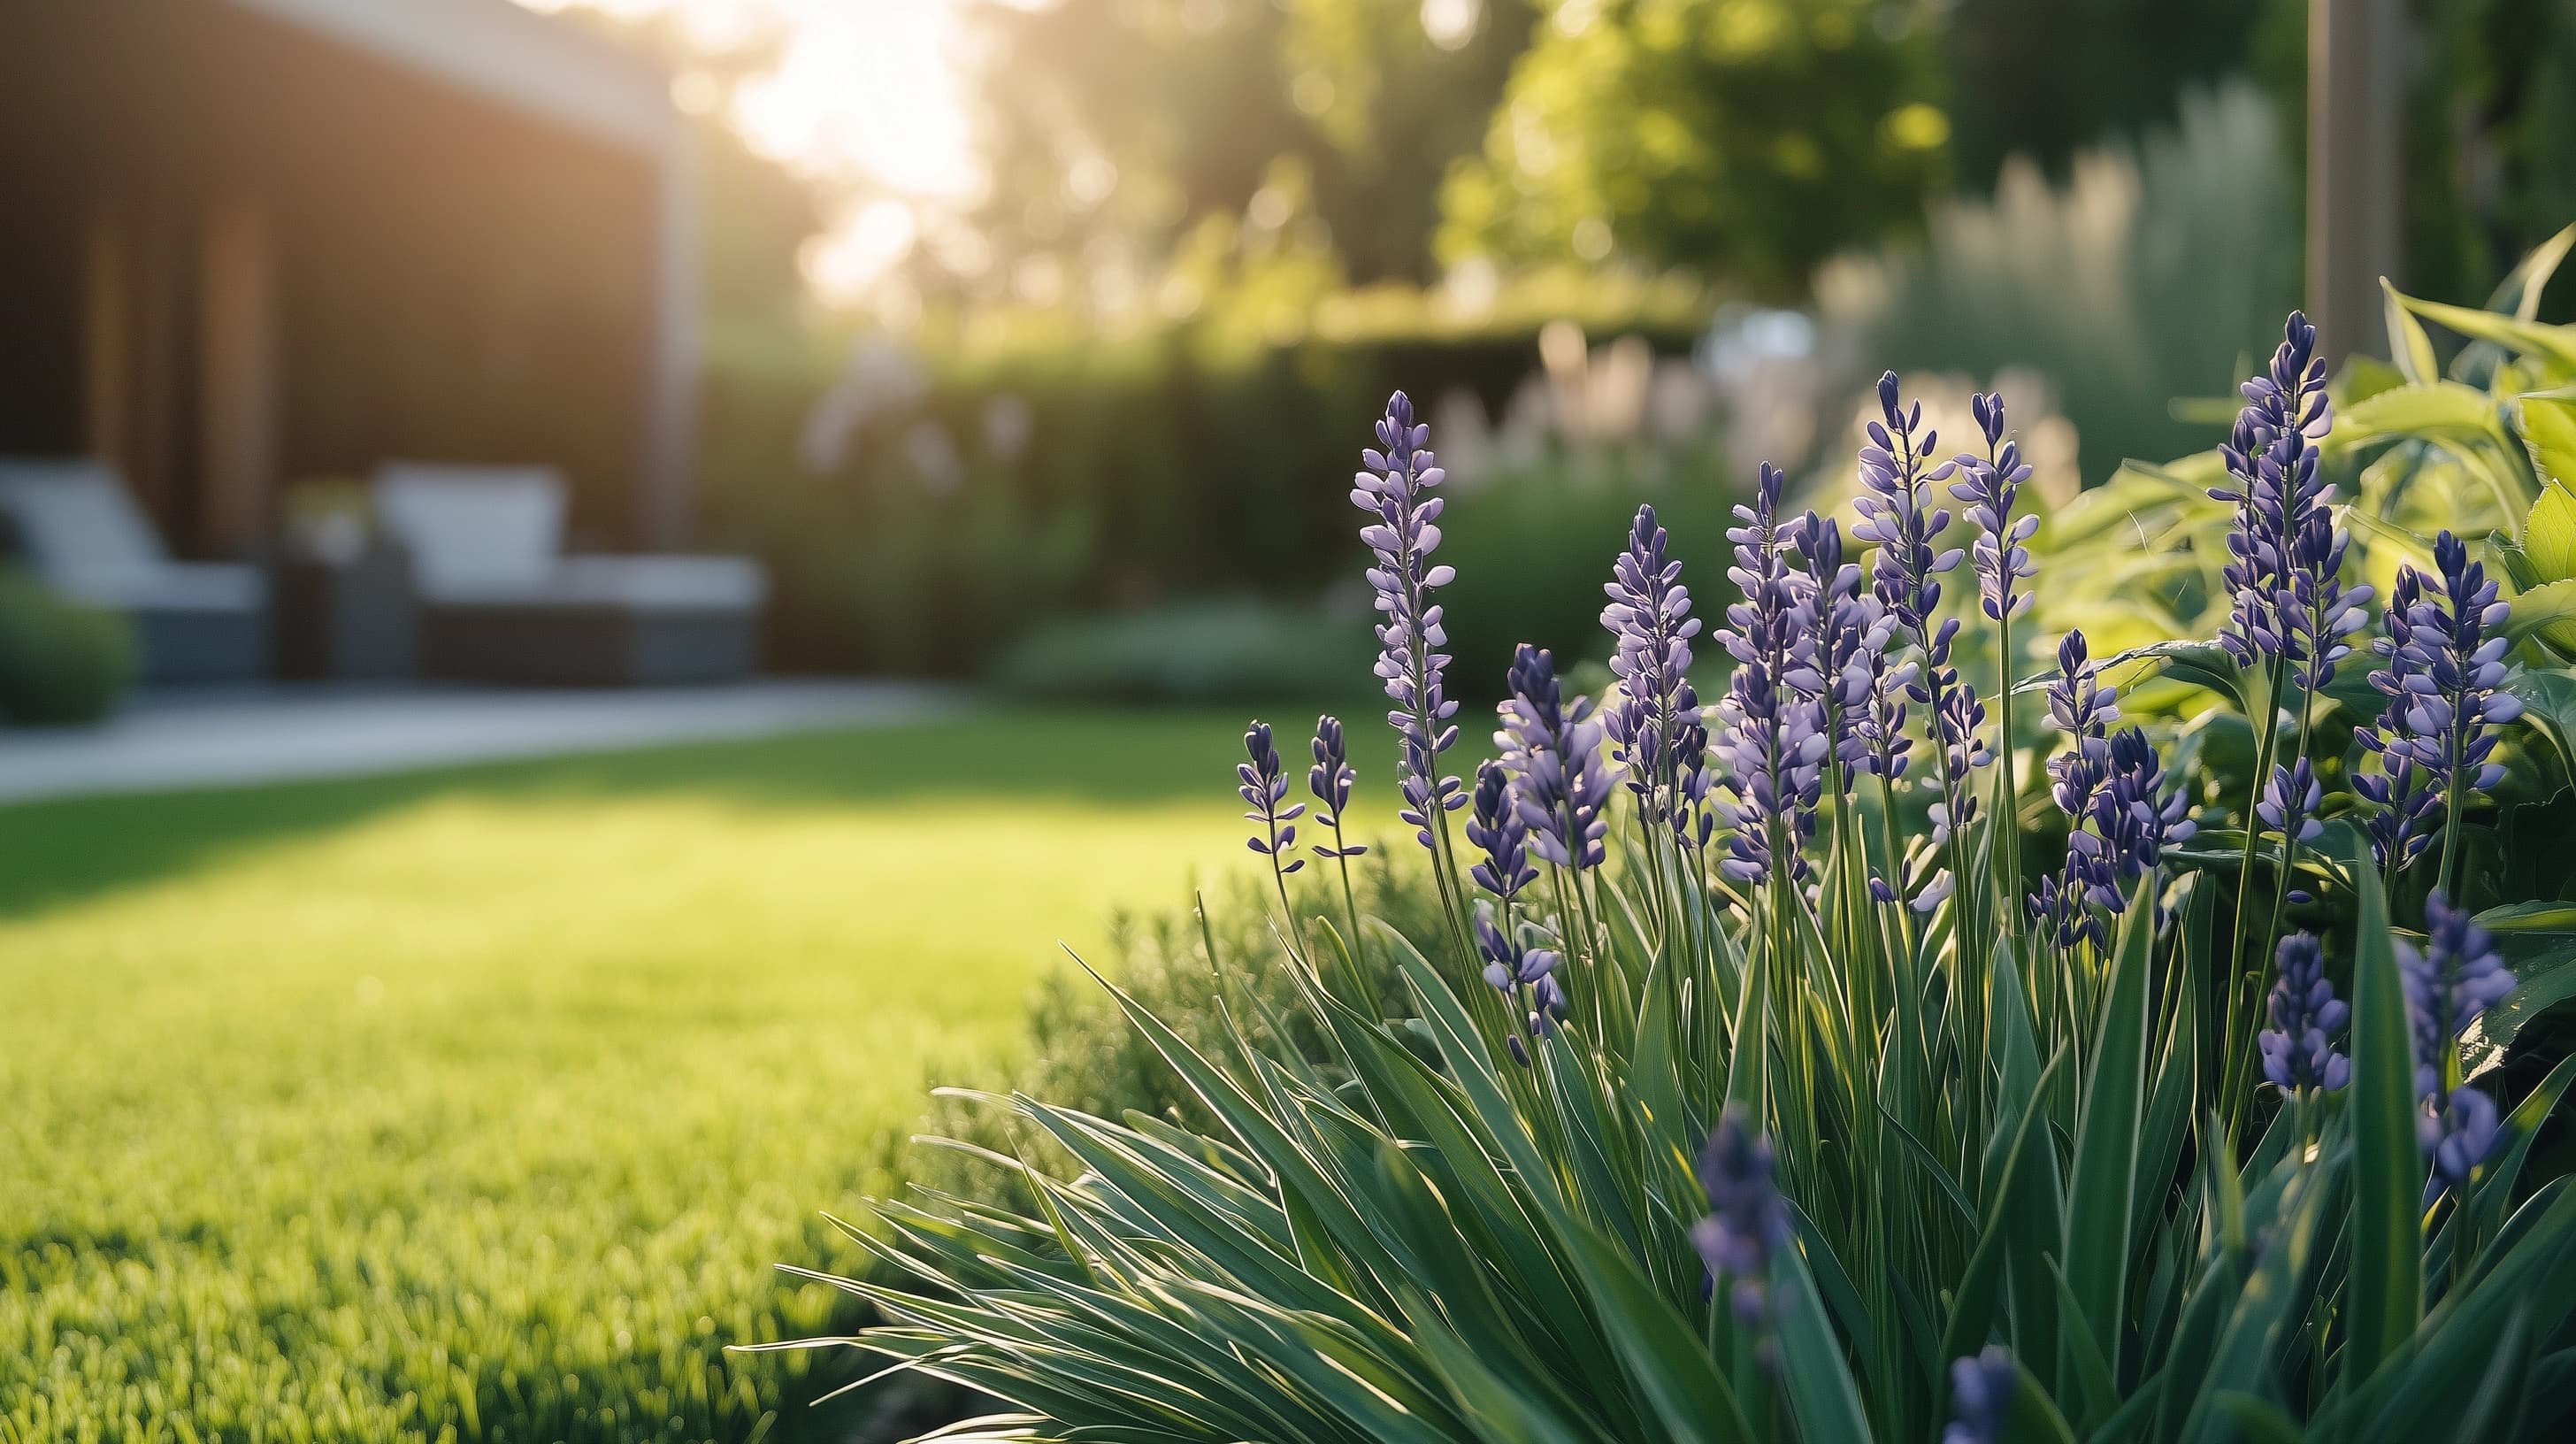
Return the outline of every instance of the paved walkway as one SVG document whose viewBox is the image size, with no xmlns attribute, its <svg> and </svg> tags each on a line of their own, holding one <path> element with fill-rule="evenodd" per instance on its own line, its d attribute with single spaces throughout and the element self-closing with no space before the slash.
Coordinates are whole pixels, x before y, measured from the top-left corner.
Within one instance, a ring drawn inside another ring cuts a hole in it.
<svg viewBox="0 0 2576 1444">
<path fill-rule="evenodd" d="M 960 705 L 956 693 L 936 685 L 878 680 L 773 680 L 718 687 L 573 691 L 440 688 L 369 690 L 281 687 L 143 696 L 107 724 L 84 729 L 0 731 L 0 801 L 98 793 L 154 791 L 386 773 L 452 764 L 908 722 Z"/>
</svg>

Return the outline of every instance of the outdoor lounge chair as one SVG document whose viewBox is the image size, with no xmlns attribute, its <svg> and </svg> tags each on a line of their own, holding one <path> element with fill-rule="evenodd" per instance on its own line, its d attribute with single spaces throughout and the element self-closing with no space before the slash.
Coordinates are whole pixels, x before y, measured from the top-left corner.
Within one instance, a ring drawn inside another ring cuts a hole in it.
<svg viewBox="0 0 2576 1444">
<path fill-rule="evenodd" d="M 410 553 L 421 613 L 420 660 L 431 675 L 500 682 L 605 685 L 706 682 L 742 678 L 755 671 L 767 576 L 757 562 L 746 557 L 677 555 L 562 555 L 568 496 L 562 477 L 551 469 L 387 463 L 373 481 L 377 518 L 387 534 Z"/>
<path fill-rule="evenodd" d="M 98 460 L 0 461 L 0 521 L 5 521 L 17 554 L 47 584 L 72 598 L 126 615 L 137 636 L 142 681 L 148 684 L 250 680 L 264 674 L 267 650 L 265 574 L 251 565 L 174 561 L 111 464 Z"/>
</svg>

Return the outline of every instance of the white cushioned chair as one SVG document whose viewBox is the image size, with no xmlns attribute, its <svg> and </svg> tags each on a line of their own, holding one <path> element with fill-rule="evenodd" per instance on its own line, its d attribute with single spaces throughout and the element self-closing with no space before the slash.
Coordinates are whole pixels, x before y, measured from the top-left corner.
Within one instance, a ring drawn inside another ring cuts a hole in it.
<svg viewBox="0 0 2576 1444">
<path fill-rule="evenodd" d="M 98 459 L 69 460 L 0 460 L 0 519 L 6 519 L 17 553 L 45 583 L 73 598 L 126 615 L 136 631 L 145 683 L 250 680 L 266 668 L 268 599 L 265 574 L 251 565 L 173 560 L 113 466 Z"/>
<path fill-rule="evenodd" d="M 544 467 L 496 467 L 397 462 L 380 467 L 372 487 L 379 523 L 410 555 L 422 615 L 422 661 L 432 674 L 496 681 L 609 685 L 718 681 L 754 672 L 767 579 L 758 562 L 746 557 L 660 554 L 625 556 L 563 554 L 568 492 L 559 473 Z"/>
</svg>

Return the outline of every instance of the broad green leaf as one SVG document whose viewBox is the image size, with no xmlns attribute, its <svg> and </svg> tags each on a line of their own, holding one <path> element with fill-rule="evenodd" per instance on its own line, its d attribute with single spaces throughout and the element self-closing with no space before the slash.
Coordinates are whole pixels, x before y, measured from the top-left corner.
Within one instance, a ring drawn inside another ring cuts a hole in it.
<svg viewBox="0 0 2576 1444">
<path fill-rule="evenodd" d="M 2518 399 L 2524 439 L 2535 469 L 2544 482 L 2554 481 L 2562 487 L 2576 487 L 2576 385 L 2542 392 L 2527 393 Z"/>
<path fill-rule="evenodd" d="M 2576 578 L 2576 491 L 2570 491 L 2567 481 L 2554 480 L 2545 485 L 2525 520 L 2523 552 L 2540 584 L 2551 583 Z"/>
<path fill-rule="evenodd" d="M 2231 656 L 2215 643 L 2200 641 L 2165 641 L 2132 648 L 2096 661 L 2096 670 L 2109 678 L 2116 670 L 2140 663 L 2149 664 L 2116 678 L 2123 689 L 2135 687 L 2147 679 L 2160 677 L 2216 692 L 2233 702 L 2241 713 L 2249 707 L 2240 673 Z M 2059 675 L 2052 670 L 2030 675 L 2014 685 L 2016 696 L 2043 692 Z"/>
<path fill-rule="evenodd" d="M 2517 639 L 2536 635 L 2563 654 L 2576 652 L 2576 579 L 2551 581 L 2510 598 L 2510 613 L 2504 629 L 2507 635 Z"/>
<path fill-rule="evenodd" d="M 2355 1151 L 2351 1222 L 2351 1275 L 2347 1290 L 2349 1329 L 2345 1367 L 2366 1378 L 2416 1330 L 2422 1311 L 2420 1211 L 2425 1169 L 2417 1141 L 2411 1029 L 2378 874 L 2358 834 L 2347 829 L 2333 839 L 2355 882 L 2352 1120 Z"/>
<path fill-rule="evenodd" d="M 2277 1404 L 2254 1394 L 2230 1391 L 2214 1395 L 2213 1403 L 2242 1433 L 2249 1444 L 2300 1444 L 2304 1436 L 2300 1428 Z"/>
<path fill-rule="evenodd" d="M 2416 314 L 2468 337 L 2490 341 L 2517 354 L 2544 358 L 2559 366 L 2576 367 L 2576 328 L 2558 327 L 2459 306 L 2408 298 L 2404 304 Z"/>
</svg>

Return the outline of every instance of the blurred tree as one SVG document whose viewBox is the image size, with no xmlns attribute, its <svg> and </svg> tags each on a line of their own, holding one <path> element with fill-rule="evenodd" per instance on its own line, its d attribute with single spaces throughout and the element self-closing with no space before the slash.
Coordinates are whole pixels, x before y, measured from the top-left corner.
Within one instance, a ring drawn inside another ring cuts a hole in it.
<svg viewBox="0 0 2576 1444">
<path fill-rule="evenodd" d="M 1450 158 L 1476 143 L 1510 60 L 1527 38 L 1531 0 L 986 0 L 973 15 L 980 44 L 978 99 L 989 188 L 968 219 L 972 234 L 932 255 L 954 277 L 993 288 L 1073 271 L 1096 279 L 1153 274 L 1209 216 L 1243 217 L 1252 227 L 1276 229 L 1292 203 L 1321 223 L 1354 281 L 1427 277 L 1438 177 Z M 1271 183 L 1284 174 L 1301 178 L 1297 197 Z"/>
<path fill-rule="evenodd" d="M 1953 0 L 1945 56 L 1951 77 L 1956 182 L 1964 192 L 1989 190 L 2008 155 L 2028 155 L 2052 173 L 2061 174 L 2078 147 L 2174 121 L 2178 97 L 2187 84 L 2207 84 L 2245 68 L 2248 45 L 2262 7 L 2243 0 Z"/>
<path fill-rule="evenodd" d="M 1814 264 L 1841 247 L 1919 224 L 1924 200 L 1944 183 L 1951 122 L 1940 105 L 1939 40 L 1943 6 L 1930 0 L 1547 0 L 1536 40 L 1514 68 L 1479 155 L 1454 166 L 1443 189 L 1439 252 L 1446 261 L 1484 253 L 1505 261 L 1625 258 L 1650 267 L 1693 266 L 1760 293 L 1799 295 Z"/>
</svg>

